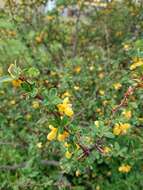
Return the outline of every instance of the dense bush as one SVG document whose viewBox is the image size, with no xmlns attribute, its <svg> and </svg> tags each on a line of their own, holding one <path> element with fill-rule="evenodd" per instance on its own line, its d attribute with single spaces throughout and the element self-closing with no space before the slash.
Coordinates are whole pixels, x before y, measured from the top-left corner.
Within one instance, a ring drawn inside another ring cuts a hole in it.
<svg viewBox="0 0 143 190">
<path fill-rule="evenodd" d="M 0 97 L 1 101 L 0 108 L 0 177 L 0 189 L 5 190 L 44 190 L 63 189 L 84 190 L 88 189 L 99 190 L 136 190 L 143 189 L 143 133 L 142 129 L 143 123 L 143 116 L 142 112 L 143 104 L 142 90 L 143 86 L 143 42 L 142 38 L 143 32 L 143 8 L 141 4 L 136 4 L 130 0 L 121 2 L 113 1 L 103 8 L 92 7 L 84 1 L 65 0 L 59 1 L 56 10 L 45 14 L 41 10 L 42 1 L 22 1 L 17 5 L 12 1 L 7 1 L 5 9 L 0 11 Z M 61 17 L 61 12 L 65 6 L 76 5 L 78 9 L 73 17 Z"/>
</svg>

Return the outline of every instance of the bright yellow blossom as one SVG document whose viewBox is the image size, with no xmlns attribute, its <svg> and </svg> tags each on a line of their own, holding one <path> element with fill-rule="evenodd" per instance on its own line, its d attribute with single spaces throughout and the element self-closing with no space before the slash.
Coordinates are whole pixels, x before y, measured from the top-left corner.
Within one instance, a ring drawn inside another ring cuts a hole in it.
<svg viewBox="0 0 143 190">
<path fill-rule="evenodd" d="M 80 176 L 81 175 L 80 170 L 77 170 L 75 173 L 76 177 Z"/>
<path fill-rule="evenodd" d="M 55 138 L 56 140 L 58 128 L 54 128 L 54 126 L 51 130 L 51 132 L 47 135 L 47 139 L 50 141 L 54 140 Z"/>
<path fill-rule="evenodd" d="M 111 148 L 107 146 L 105 147 L 104 147 L 103 151 L 106 155 L 107 154 L 111 152 Z"/>
<path fill-rule="evenodd" d="M 72 117 L 74 113 L 72 109 L 72 104 L 70 104 L 69 99 L 67 96 L 63 101 L 63 103 L 57 105 L 59 111 L 62 116 L 64 114 L 70 117 Z"/>
<path fill-rule="evenodd" d="M 81 69 L 81 68 L 82 67 L 78 66 L 74 68 L 74 72 L 79 73 L 80 73 Z"/>
<path fill-rule="evenodd" d="M 34 101 L 32 102 L 32 106 L 34 109 L 38 109 L 40 106 L 39 102 L 38 101 Z"/>
<path fill-rule="evenodd" d="M 116 83 L 112 86 L 114 86 L 115 90 L 119 90 L 122 86 L 120 83 Z"/>
<path fill-rule="evenodd" d="M 12 85 L 16 88 L 21 86 L 22 81 L 18 79 L 16 80 L 12 80 Z"/>
<path fill-rule="evenodd" d="M 38 144 L 37 142 L 37 146 L 40 150 L 42 147 L 42 143 L 40 141 Z"/>
<path fill-rule="evenodd" d="M 67 159 L 70 159 L 72 155 L 73 154 L 68 151 L 66 151 L 65 156 Z"/>
<path fill-rule="evenodd" d="M 104 77 L 104 73 L 102 72 L 98 75 L 100 79 L 103 79 Z"/>
<path fill-rule="evenodd" d="M 131 168 L 131 166 L 127 164 L 125 164 L 127 165 L 123 164 L 118 168 L 119 172 L 124 173 L 126 173 L 130 172 Z"/>
<path fill-rule="evenodd" d="M 124 50 L 128 51 L 130 49 L 130 45 L 128 44 L 124 44 L 124 47 L 123 45 Z"/>
<path fill-rule="evenodd" d="M 15 100 L 11 100 L 10 103 L 11 105 L 15 105 L 16 103 L 16 101 Z"/>
<path fill-rule="evenodd" d="M 115 125 L 113 129 L 113 134 L 118 136 L 119 135 L 126 134 L 129 128 L 130 128 L 130 124 L 126 123 L 122 124 L 124 123 L 118 123 L 120 124 L 115 124 Z"/>
<path fill-rule="evenodd" d="M 132 112 L 129 110 L 130 111 L 126 110 L 122 112 L 122 115 L 124 115 L 126 119 L 130 119 L 132 116 Z"/>
<path fill-rule="evenodd" d="M 70 134 L 66 131 L 65 130 L 62 134 L 58 134 L 57 140 L 58 139 L 60 141 L 64 141 L 69 135 Z"/>
<path fill-rule="evenodd" d="M 79 90 L 81 88 L 78 86 L 74 86 L 75 91 L 76 90 Z"/>
<path fill-rule="evenodd" d="M 62 98 L 69 97 L 72 95 L 67 91 L 62 95 Z"/>
<path fill-rule="evenodd" d="M 105 91 L 103 90 L 99 90 L 99 94 L 102 96 L 104 96 L 105 95 Z"/>
<path fill-rule="evenodd" d="M 130 67 L 130 70 L 133 70 L 137 68 L 138 67 L 143 66 L 143 59 L 139 59 L 133 63 Z"/>
<path fill-rule="evenodd" d="M 95 125 L 98 129 L 99 125 L 99 121 L 97 120 L 95 121 L 94 122 Z"/>
</svg>

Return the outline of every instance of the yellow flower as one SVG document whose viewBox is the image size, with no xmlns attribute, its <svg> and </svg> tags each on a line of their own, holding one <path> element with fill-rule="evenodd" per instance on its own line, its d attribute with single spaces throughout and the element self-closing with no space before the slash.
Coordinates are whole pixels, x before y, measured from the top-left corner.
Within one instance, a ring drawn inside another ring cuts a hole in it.
<svg viewBox="0 0 143 190">
<path fill-rule="evenodd" d="M 78 66 L 74 68 L 74 72 L 79 73 L 81 71 L 81 67 L 79 66 Z"/>
<path fill-rule="evenodd" d="M 80 170 L 77 170 L 75 173 L 76 177 L 80 176 L 81 175 Z"/>
<path fill-rule="evenodd" d="M 128 129 L 130 128 L 130 124 L 126 123 L 121 125 L 122 130 L 122 134 L 126 134 Z"/>
<path fill-rule="evenodd" d="M 27 119 L 25 120 L 30 120 L 32 116 L 30 115 L 32 114 L 26 114 L 25 118 Z"/>
<path fill-rule="evenodd" d="M 100 186 L 98 185 L 97 185 L 95 190 L 100 190 Z"/>
<path fill-rule="evenodd" d="M 130 128 L 130 124 L 126 123 L 122 124 L 124 123 L 118 123 L 120 124 L 115 124 L 114 128 L 113 129 L 113 134 L 118 136 L 119 135 L 126 134 L 128 129 Z"/>
<path fill-rule="evenodd" d="M 99 108 L 97 108 L 96 111 L 97 113 L 101 113 L 103 111 Z"/>
<path fill-rule="evenodd" d="M 62 98 L 69 97 L 72 95 L 67 91 L 62 95 Z"/>
<path fill-rule="evenodd" d="M 114 86 L 115 90 L 119 90 L 122 86 L 120 83 L 116 83 L 112 86 Z"/>
<path fill-rule="evenodd" d="M 95 70 L 94 69 L 94 66 L 90 66 L 89 69 L 91 71 Z"/>
<path fill-rule="evenodd" d="M 12 80 L 12 85 L 17 88 L 18 87 L 20 87 L 22 82 L 22 81 L 18 79 L 16 80 Z"/>
<path fill-rule="evenodd" d="M 107 154 L 111 152 L 111 148 L 106 146 L 107 147 L 104 147 L 103 151 L 106 155 Z"/>
<path fill-rule="evenodd" d="M 49 15 L 45 17 L 44 20 L 47 21 L 51 21 L 56 17 L 52 16 Z"/>
<path fill-rule="evenodd" d="M 34 101 L 32 102 L 32 106 L 34 109 L 38 109 L 40 106 L 39 102 L 38 101 Z"/>
<path fill-rule="evenodd" d="M 67 96 L 63 101 L 63 103 L 57 105 L 59 111 L 62 116 L 64 114 L 70 117 L 72 117 L 74 113 L 72 109 L 72 104 L 70 104 L 69 99 Z"/>
<path fill-rule="evenodd" d="M 98 75 L 100 79 L 103 79 L 104 77 L 104 73 L 101 73 Z"/>
<path fill-rule="evenodd" d="M 126 119 L 130 119 L 132 116 L 132 112 L 129 110 L 130 111 L 126 110 L 122 112 L 122 115 L 124 115 Z"/>
<path fill-rule="evenodd" d="M 47 139 L 50 141 L 54 140 L 55 139 L 56 139 L 58 128 L 54 128 L 54 126 L 51 130 L 51 132 L 47 135 Z"/>
<path fill-rule="evenodd" d="M 103 90 L 99 90 L 99 94 L 102 96 L 104 96 L 105 95 L 105 91 Z"/>
<path fill-rule="evenodd" d="M 124 47 L 123 45 L 124 50 L 128 51 L 130 49 L 130 45 L 128 44 L 124 44 Z"/>
<path fill-rule="evenodd" d="M 73 111 L 71 107 L 70 106 L 66 108 L 65 111 L 64 111 L 67 116 L 72 117 L 73 115 Z"/>
<path fill-rule="evenodd" d="M 58 137 L 59 142 L 60 141 L 64 141 L 69 135 L 70 134 L 66 131 L 64 131 L 63 134 L 59 134 Z"/>
<path fill-rule="evenodd" d="M 38 144 L 37 142 L 37 146 L 40 150 L 42 147 L 42 143 L 40 141 Z"/>
<path fill-rule="evenodd" d="M 11 105 L 15 105 L 16 103 L 16 101 L 15 100 L 11 100 L 10 103 Z"/>
<path fill-rule="evenodd" d="M 95 121 L 94 122 L 95 125 L 98 129 L 99 125 L 99 121 L 97 120 Z"/>
<path fill-rule="evenodd" d="M 133 70 L 140 66 L 143 66 L 143 59 L 139 59 L 137 60 L 130 66 L 130 70 Z"/>
<path fill-rule="evenodd" d="M 123 32 L 122 34 L 122 31 L 119 31 L 114 34 L 118 37 L 122 36 Z"/>
<path fill-rule="evenodd" d="M 73 154 L 68 151 L 66 151 L 65 156 L 67 159 L 70 159 L 72 155 Z"/>
<path fill-rule="evenodd" d="M 131 166 L 127 164 L 125 164 L 127 165 L 123 164 L 118 168 L 119 172 L 124 173 L 126 173 L 130 172 L 131 168 Z"/>
<path fill-rule="evenodd" d="M 74 86 L 75 91 L 76 90 L 79 90 L 81 88 L 78 86 Z"/>
<path fill-rule="evenodd" d="M 105 100 L 102 102 L 105 107 L 108 103 L 108 102 L 109 101 Z"/>
<path fill-rule="evenodd" d="M 64 146 L 68 148 L 70 145 L 70 143 L 69 145 L 66 141 L 64 144 Z"/>
<path fill-rule="evenodd" d="M 113 129 L 113 134 L 116 135 L 120 135 L 121 131 L 121 128 L 119 124 L 115 124 L 114 128 Z"/>
<path fill-rule="evenodd" d="M 35 39 L 37 43 L 42 43 L 43 39 L 41 35 L 40 35 L 35 38 Z"/>
</svg>

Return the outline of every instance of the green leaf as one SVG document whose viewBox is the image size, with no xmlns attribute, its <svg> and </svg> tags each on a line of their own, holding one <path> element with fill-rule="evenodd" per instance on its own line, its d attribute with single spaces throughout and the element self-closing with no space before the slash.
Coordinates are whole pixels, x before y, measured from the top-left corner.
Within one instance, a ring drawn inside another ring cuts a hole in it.
<svg viewBox="0 0 143 190">
<path fill-rule="evenodd" d="M 114 136 L 111 132 L 107 132 L 105 135 L 105 137 L 110 138 L 114 138 Z"/>
<path fill-rule="evenodd" d="M 28 72 L 27 72 L 30 78 L 31 77 L 37 77 L 40 73 L 38 69 L 34 67 L 30 67 L 32 68 L 28 69 Z"/>
<path fill-rule="evenodd" d="M 51 97 L 55 96 L 53 97 L 57 96 L 57 92 L 56 88 L 51 88 L 49 92 L 49 96 Z"/>
</svg>

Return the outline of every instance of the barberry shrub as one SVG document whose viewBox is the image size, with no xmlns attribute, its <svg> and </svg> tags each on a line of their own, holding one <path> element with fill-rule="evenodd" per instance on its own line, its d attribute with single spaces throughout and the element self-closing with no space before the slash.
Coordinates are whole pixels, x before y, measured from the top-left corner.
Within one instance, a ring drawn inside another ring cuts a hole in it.
<svg viewBox="0 0 143 190">
<path fill-rule="evenodd" d="M 7 1 L 0 13 L 0 92 L 1 96 L 0 113 L 0 149 L 1 153 L 0 164 L 0 189 L 9 190 L 27 189 L 42 190 L 66 189 L 81 190 L 91 189 L 96 190 L 138 190 L 143 188 L 143 161 L 142 157 L 143 149 L 143 133 L 142 129 L 143 121 L 143 98 L 142 94 L 143 84 L 143 42 L 142 38 L 143 16 L 143 9 L 142 4 L 129 0 L 119 2 L 113 1 L 105 4 L 100 2 L 96 3 L 90 1 L 58 0 L 56 8 L 49 12 L 45 13 L 42 8 L 46 2 L 37 0 L 27 1 L 21 1 L 17 4 L 13 1 Z M 75 14 L 71 16 L 62 16 L 66 7 Z"/>
</svg>

